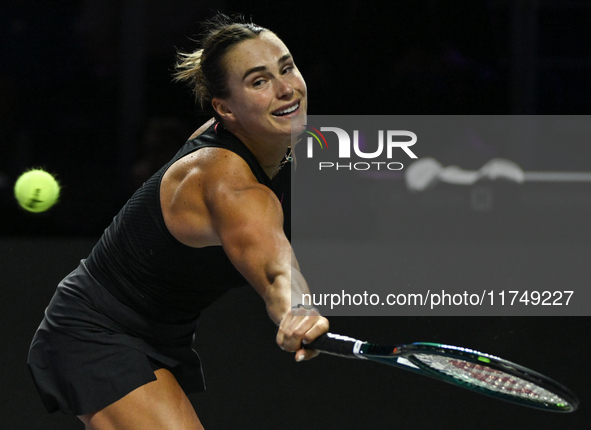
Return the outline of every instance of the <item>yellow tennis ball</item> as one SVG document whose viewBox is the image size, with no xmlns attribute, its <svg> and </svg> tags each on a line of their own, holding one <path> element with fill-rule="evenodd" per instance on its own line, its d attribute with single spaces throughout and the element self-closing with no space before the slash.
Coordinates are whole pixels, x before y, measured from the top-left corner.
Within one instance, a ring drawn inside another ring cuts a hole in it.
<svg viewBox="0 0 591 430">
<path fill-rule="evenodd" d="M 20 206 L 28 211 L 36 213 L 46 211 L 56 203 L 59 197 L 60 191 L 60 185 L 52 175 L 45 171 L 40 169 L 33 169 L 24 173 L 17 179 L 14 189 L 15 196 Z"/>
</svg>

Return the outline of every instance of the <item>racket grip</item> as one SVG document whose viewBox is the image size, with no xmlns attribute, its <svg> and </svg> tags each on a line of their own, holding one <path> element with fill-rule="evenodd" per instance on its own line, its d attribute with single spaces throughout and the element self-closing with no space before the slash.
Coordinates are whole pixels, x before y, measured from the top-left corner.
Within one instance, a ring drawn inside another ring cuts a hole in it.
<svg viewBox="0 0 591 430">
<path fill-rule="evenodd" d="M 349 337 L 331 333 L 325 333 L 320 336 L 310 343 L 302 345 L 306 349 L 316 350 L 316 351 L 333 355 L 350 358 L 357 358 L 356 349 L 356 345 L 364 343 L 356 339 Z"/>
</svg>

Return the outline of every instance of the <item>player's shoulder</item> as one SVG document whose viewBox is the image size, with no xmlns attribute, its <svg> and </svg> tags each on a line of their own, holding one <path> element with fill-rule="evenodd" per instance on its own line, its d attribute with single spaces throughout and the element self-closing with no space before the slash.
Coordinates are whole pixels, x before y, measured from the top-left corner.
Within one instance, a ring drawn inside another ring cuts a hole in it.
<svg viewBox="0 0 591 430">
<path fill-rule="evenodd" d="M 225 203 L 233 199 L 252 199 L 266 201 L 274 196 L 273 190 L 260 183 L 247 162 L 238 154 L 228 149 L 217 147 L 206 147 L 184 157 L 172 166 L 172 171 L 167 175 L 174 179 L 168 183 L 176 189 L 175 193 L 190 196 L 201 195 L 204 202 L 207 206 Z"/>
<path fill-rule="evenodd" d="M 236 186 L 257 184 L 259 183 L 247 162 L 240 155 L 233 151 L 225 148 L 215 147 L 207 147 L 195 152 L 193 156 L 186 160 L 190 167 L 187 171 L 191 174 L 211 185 L 216 184 L 232 184 Z"/>
<path fill-rule="evenodd" d="M 269 188 L 259 183 L 245 160 L 237 154 L 229 150 L 215 147 L 205 147 L 183 157 L 175 162 L 164 175 L 161 185 L 160 194 L 162 208 L 167 226 L 173 235 L 183 243 L 193 246 L 214 243 L 211 228 L 213 217 L 234 216 L 248 207 L 258 207 L 257 202 L 268 201 L 272 192 Z"/>
</svg>

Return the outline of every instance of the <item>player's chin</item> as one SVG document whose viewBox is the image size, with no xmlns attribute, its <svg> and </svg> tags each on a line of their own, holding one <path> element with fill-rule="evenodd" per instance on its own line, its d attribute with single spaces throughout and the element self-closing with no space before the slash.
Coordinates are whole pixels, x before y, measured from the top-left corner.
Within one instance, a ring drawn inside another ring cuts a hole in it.
<svg viewBox="0 0 591 430">
<path fill-rule="evenodd" d="M 286 116 L 276 117 L 272 115 L 271 121 L 273 125 L 274 130 L 283 137 L 291 137 L 293 127 L 300 128 L 302 127 L 302 115 L 292 115 Z"/>
<path fill-rule="evenodd" d="M 287 138 L 291 139 L 292 131 L 292 124 L 289 120 L 287 121 L 273 121 L 268 132 L 276 138 L 284 139 Z"/>
</svg>

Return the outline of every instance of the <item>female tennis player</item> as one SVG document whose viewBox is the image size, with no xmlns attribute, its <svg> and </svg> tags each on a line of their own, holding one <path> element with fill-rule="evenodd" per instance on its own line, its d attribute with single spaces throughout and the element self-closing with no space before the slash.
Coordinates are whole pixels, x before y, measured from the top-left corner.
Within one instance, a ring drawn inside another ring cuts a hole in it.
<svg viewBox="0 0 591 430">
<path fill-rule="evenodd" d="M 48 411 L 60 410 L 78 416 L 88 429 L 203 429 L 186 393 L 204 389 L 199 358 L 191 347 L 199 313 L 231 288 L 249 284 L 263 297 L 270 318 L 279 326 L 276 341 L 283 350 L 294 352 L 297 362 L 318 354 L 301 347 L 327 331 L 329 322 L 314 309 L 298 308 L 298 312 L 291 311 L 308 288 L 294 259 L 289 240 L 289 166 L 284 167 L 291 138 L 291 117 L 306 114 L 307 102 L 306 85 L 287 47 L 271 30 L 218 15 L 210 24 L 199 51 L 180 55 L 175 79 L 190 83 L 199 102 L 213 110 L 214 118 L 200 128 L 179 151 L 176 156 L 143 185 L 124 206 L 87 258 L 60 283 L 30 347 L 29 367 Z"/>
</svg>

